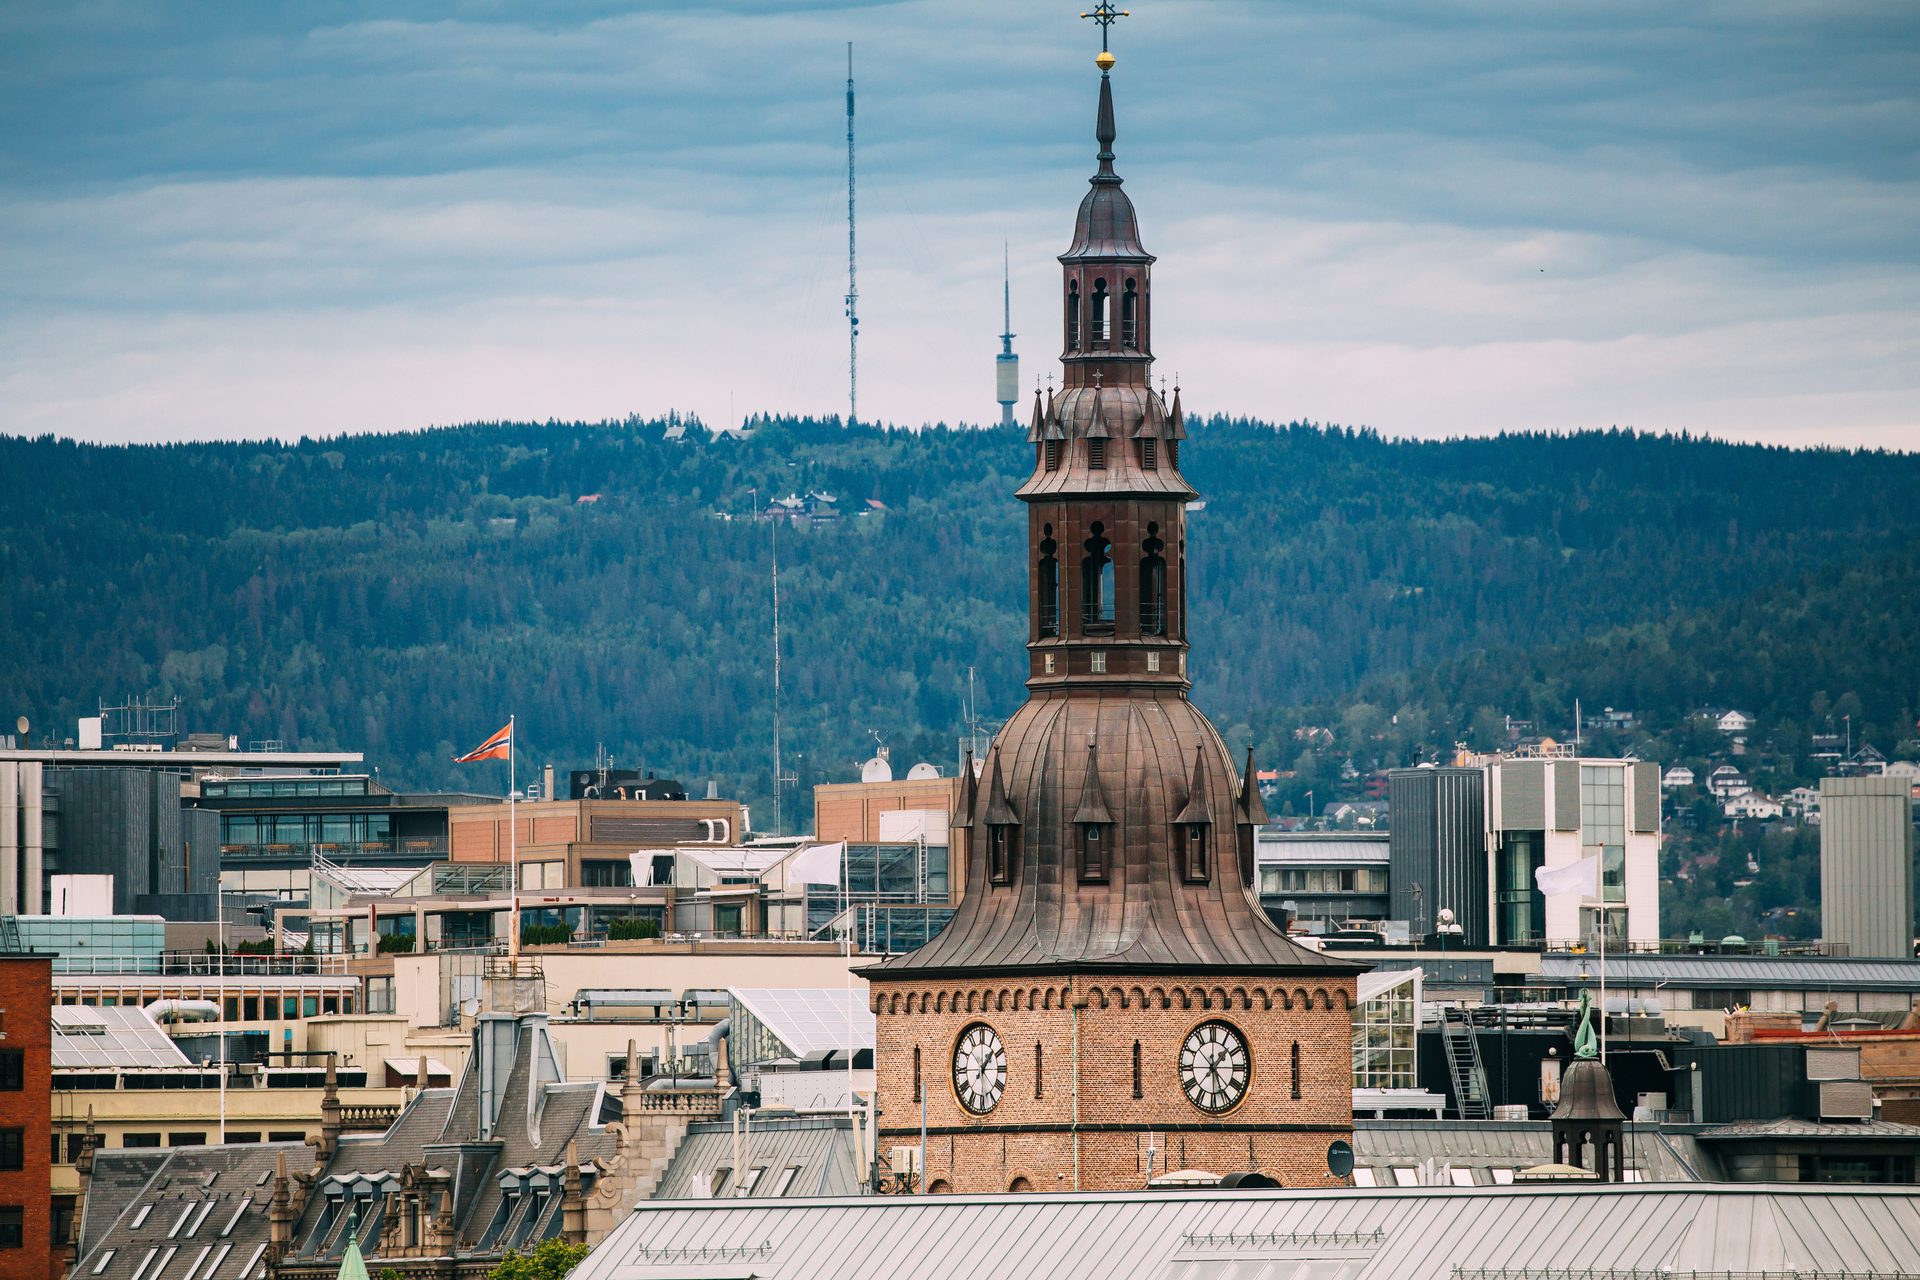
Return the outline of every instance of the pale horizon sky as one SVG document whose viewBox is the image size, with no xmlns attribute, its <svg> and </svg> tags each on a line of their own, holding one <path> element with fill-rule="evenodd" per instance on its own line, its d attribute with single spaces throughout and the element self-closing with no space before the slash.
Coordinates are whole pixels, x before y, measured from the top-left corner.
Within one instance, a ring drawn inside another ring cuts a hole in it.
<svg viewBox="0 0 1920 1280">
<path fill-rule="evenodd" d="M 1075 4 L 772 0 L 183 6 L 130 0 L 17 0 L 0 21 L 0 432 L 118 442 L 331 434 L 500 419 L 598 419 L 681 410 L 718 426 L 756 412 L 837 415 L 846 407 L 844 57 L 853 40 L 860 97 L 861 419 L 906 424 L 991 421 L 1005 242 L 1025 394 L 1056 365 L 1058 264 L 1092 162 L 1096 35 Z M 1920 8 L 1904 3 L 1612 2 L 1137 0 L 1114 34 L 1119 163 L 1156 263 L 1155 352 L 1194 410 L 1365 426 L 1403 438 L 1621 426 L 1779 444 L 1920 449 Z"/>
</svg>

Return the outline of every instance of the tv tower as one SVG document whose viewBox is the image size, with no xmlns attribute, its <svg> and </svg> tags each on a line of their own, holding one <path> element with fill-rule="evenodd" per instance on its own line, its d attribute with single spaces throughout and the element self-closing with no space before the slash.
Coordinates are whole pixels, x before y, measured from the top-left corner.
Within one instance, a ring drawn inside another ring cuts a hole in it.
<svg viewBox="0 0 1920 1280">
<path fill-rule="evenodd" d="M 849 407 L 846 425 L 853 426 L 857 416 L 857 354 L 858 336 L 856 264 L 855 179 L 855 88 L 853 76 L 853 43 L 847 42 L 848 75 L 846 86 L 847 194 L 848 250 L 848 289 L 845 299 L 845 314 L 849 324 Z"/>
<path fill-rule="evenodd" d="M 1001 335 L 1002 349 L 995 359 L 996 392 L 1002 411 L 1001 426 L 1015 426 L 1014 407 L 1018 397 L 1019 377 L 1018 356 L 1013 352 L 1012 341 L 1016 335 L 1011 331 L 1010 310 L 1010 272 L 1006 246 L 1003 241 L 1003 331 Z"/>
</svg>

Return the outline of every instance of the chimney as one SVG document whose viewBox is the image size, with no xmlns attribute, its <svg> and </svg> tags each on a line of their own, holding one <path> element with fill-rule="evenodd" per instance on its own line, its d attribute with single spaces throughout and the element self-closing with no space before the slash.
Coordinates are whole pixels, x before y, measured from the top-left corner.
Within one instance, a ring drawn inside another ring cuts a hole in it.
<svg viewBox="0 0 1920 1280">
<path fill-rule="evenodd" d="M 555 785 L 555 773 L 553 765 L 549 762 L 543 768 L 543 786 L 541 796 L 543 800 L 552 800 L 556 798 L 554 789 Z"/>
<path fill-rule="evenodd" d="M 419 1055 L 416 1075 L 417 1089 L 423 1092 L 429 1087 L 430 1077 L 428 1059 L 424 1053 Z"/>
</svg>

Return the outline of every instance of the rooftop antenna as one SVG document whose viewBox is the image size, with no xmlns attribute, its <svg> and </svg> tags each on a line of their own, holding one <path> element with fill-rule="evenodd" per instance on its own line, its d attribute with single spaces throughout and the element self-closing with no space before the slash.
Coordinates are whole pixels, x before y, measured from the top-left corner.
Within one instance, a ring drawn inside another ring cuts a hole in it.
<svg viewBox="0 0 1920 1280">
<path fill-rule="evenodd" d="M 856 249 L 855 160 L 855 91 L 853 75 L 853 43 L 847 42 L 848 77 L 846 83 L 847 193 L 848 227 L 848 289 L 845 299 L 845 314 L 849 324 L 849 408 L 847 425 L 852 426 L 857 419 L 857 351 L 858 341 Z"/>
<path fill-rule="evenodd" d="M 1001 336 L 1002 350 L 996 357 L 996 394 L 1002 410 L 1001 426 L 1015 426 L 1014 409 L 1018 393 L 1018 358 L 1012 347 L 1012 340 L 1016 335 L 1011 331 L 1010 310 L 1010 259 L 1007 245 L 1003 241 L 1003 332 Z"/>
</svg>

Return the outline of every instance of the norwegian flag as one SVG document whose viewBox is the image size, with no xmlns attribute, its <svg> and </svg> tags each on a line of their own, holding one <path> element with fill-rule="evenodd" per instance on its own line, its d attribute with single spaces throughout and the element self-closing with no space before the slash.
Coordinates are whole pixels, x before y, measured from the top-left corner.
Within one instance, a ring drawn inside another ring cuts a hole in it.
<svg viewBox="0 0 1920 1280">
<path fill-rule="evenodd" d="M 454 763 L 469 763 L 487 760 L 510 758 L 512 747 L 512 726 L 511 722 L 488 738 L 479 746 L 470 752 L 454 758 Z"/>
</svg>

